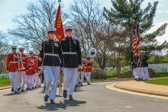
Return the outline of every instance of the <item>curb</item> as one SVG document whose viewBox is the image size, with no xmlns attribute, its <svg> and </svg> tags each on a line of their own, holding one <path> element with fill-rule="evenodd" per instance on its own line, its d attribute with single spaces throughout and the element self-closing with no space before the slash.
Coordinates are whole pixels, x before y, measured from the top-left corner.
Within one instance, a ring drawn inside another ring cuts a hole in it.
<svg viewBox="0 0 168 112">
<path fill-rule="evenodd" d="M 116 88 L 130 91 L 141 93 L 147 94 L 160 96 L 164 96 L 168 97 L 168 92 L 163 92 L 155 90 L 150 90 L 144 89 L 134 88 L 121 85 L 119 84 L 121 83 L 118 83 L 114 85 L 115 88 L 116 86 Z"/>
<path fill-rule="evenodd" d="M 10 89 L 11 87 L 12 86 L 8 86 L 4 87 L 0 87 L 0 90 Z"/>
</svg>

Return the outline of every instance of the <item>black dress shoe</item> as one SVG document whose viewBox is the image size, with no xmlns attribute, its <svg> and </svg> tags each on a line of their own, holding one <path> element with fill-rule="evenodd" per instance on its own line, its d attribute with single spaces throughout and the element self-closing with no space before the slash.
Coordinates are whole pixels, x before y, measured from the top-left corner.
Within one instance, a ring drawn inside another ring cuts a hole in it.
<svg viewBox="0 0 168 112">
<path fill-rule="evenodd" d="M 26 88 L 26 90 L 29 90 L 29 88 Z"/>
<path fill-rule="evenodd" d="M 20 88 L 18 88 L 18 91 L 20 91 Z"/>
<path fill-rule="evenodd" d="M 11 88 L 11 92 L 14 92 L 14 90 L 15 89 Z"/>
<path fill-rule="evenodd" d="M 21 92 L 24 92 L 24 89 L 21 89 Z"/>
<path fill-rule="evenodd" d="M 73 100 L 73 96 L 71 95 L 69 95 L 69 100 Z"/>
<path fill-rule="evenodd" d="M 44 92 L 46 88 L 44 85 Z"/>
<path fill-rule="evenodd" d="M 17 94 L 19 92 L 16 91 L 13 93 Z"/>
<path fill-rule="evenodd" d="M 77 84 L 74 89 L 74 92 L 76 92 L 78 87 Z"/>
<path fill-rule="evenodd" d="M 81 85 L 81 81 L 79 81 L 79 85 Z"/>
<path fill-rule="evenodd" d="M 46 103 L 48 100 L 49 96 L 47 95 L 45 95 L 44 100 Z"/>
<path fill-rule="evenodd" d="M 67 98 L 67 91 L 65 90 L 64 89 L 63 94 L 64 98 Z"/>
<path fill-rule="evenodd" d="M 50 104 L 54 104 L 55 103 L 54 100 L 50 99 Z"/>
</svg>

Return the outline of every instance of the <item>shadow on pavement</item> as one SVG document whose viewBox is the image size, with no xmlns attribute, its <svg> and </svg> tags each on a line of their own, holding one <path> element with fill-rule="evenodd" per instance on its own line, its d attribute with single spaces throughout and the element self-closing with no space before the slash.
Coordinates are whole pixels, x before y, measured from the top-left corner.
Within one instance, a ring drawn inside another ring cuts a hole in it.
<svg viewBox="0 0 168 112">
<path fill-rule="evenodd" d="M 81 92 L 85 90 L 78 89 L 73 92 Z"/>
<path fill-rule="evenodd" d="M 22 93 L 10 93 L 8 94 L 4 94 L 4 96 L 11 96 L 16 95 L 20 95 Z"/>
<path fill-rule="evenodd" d="M 56 97 L 63 97 L 63 95 L 56 95 Z"/>
<path fill-rule="evenodd" d="M 59 101 L 61 102 L 59 103 L 52 104 L 48 103 L 44 103 L 46 104 L 36 108 L 41 109 L 43 109 L 51 111 L 52 110 L 64 109 L 64 110 L 69 106 L 80 106 L 80 104 L 85 104 L 86 102 L 87 101 L 83 101 L 71 100 L 73 101 L 68 100 L 64 100 L 64 102 Z"/>
</svg>

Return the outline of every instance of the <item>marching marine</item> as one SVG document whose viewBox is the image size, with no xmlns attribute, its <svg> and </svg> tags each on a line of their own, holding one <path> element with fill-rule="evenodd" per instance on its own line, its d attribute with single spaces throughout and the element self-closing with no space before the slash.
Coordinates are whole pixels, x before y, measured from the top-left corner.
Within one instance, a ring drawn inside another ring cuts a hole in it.
<svg viewBox="0 0 168 112">
<path fill-rule="evenodd" d="M 91 83 L 91 76 L 93 64 L 93 62 L 89 56 L 88 55 L 86 62 L 86 67 L 85 65 L 86 68 L 85 73 L 85 77 L 87 77 L 88 85 L 92 84 Z"/>
<path fill-rule="evenodd" d="M 64 89 L 63 94 L 64 98 L 67 98 L 67 92 L 69 92 L 69 100 L 73 100 L 73 95 L 75 84 L 75 79 L 77 75 L 77 69 L 80 68 L 81 68 L 82 56 L 81 51 L 80 44 L 78 40 L 72 38 L 72 29 L 70 28 L 68 28 L 65 30 L 66 38 L 64 38 L 61 42 L 63 58 L 63 62 L 62 65 L 64 68 L 63 73 L 64 71 L 64 76 L 63 87 Z"/>
<path fill-rule="evenodd" d="M 61 45 L 59 41 L 57 41 L 54 39 L 55 35 L 55 30 L 56 29 L 52 28 L 48 30 L 48 40 L 42 42 L 42 48 L 40 52 L 39 59 L 39 61 L 42 61 L 42 65 L 44 66 L 45 73 L 44 71 L 44 76 L 46 83 L 45 92 L 45 96 L 44 101 L 47 102 L 49 97 L 50 99 L 50 103 L 53 104 L 56 96 L 56 92 L 59 78 L 60 68 L 62 60 L 62 54 Z"/>
<path fill-rule="evenodd" d="M 79 74 L 80 74 L 81 80 L 81 87 L 83 85 L 84 77 L 84 75 L 87 80 L 87 77 L 85 76 L 85 72 L 86 60 L 84 59 L 82 59 L 82 67 Z"/>
<path fill-rule="evenodd" d="M 24 52 L 24 48 L 19 48 L 20 54 L 19 52 L 19 56 L 18 59 L 19 57 L 18 62 L 18 92 L 21 88 L 21 92 L 24 92 L 26 81 L 26 69 L 28 69 L 28 56 L 23 53 Z M 21 77 L 21 81 L 22 81 L 20 85 L 20 79 Z"/>
<path fill-rule="evenodd" d="M 33 82 L 34 77 L 33 79 L 34 76 L 33 76 L 35 72 L 36 66 L 35 67 L 35 62 L 33 54 L 33 51 L 28 52 L 30 53 L 30 56 L 28 58 L 28 68 L 26 72 L 26 76 L 27 88 L 26 90 L 32 90 L 33 89 L 34 81 Z"/>
<path fill-rule="evenodd" d="M 34 61 L 35 65 L 35 74 L 33 75 L 34 77 L 33 81 L 34 79 L 34 88 L 37 88 L 38 86 L 38 82 L 39 78 L 38 74 L 39 70 L 38 65 L 38 58 L 39 57 L 35 56 L 34 57 L 35 63 Z"/>
<path fill-rule="evenodd" d="M 7 57 L 6 69 L 9 71 L 9 75 L 12 87 L 12 90 L 10 91 L 17 93 L 18 91 L 18 61 L 17 63 L 18 60 L 16 50 L 17 47 L 16 46 L 12 46 L 12 53 L 9 53 Z"/>
</svg>

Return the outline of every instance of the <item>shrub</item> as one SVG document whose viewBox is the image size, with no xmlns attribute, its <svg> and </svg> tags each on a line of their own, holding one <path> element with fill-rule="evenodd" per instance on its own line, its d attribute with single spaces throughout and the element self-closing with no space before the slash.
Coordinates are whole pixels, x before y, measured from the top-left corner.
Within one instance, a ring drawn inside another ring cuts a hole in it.
<svg viewBox="0 0 168 112">
<path fill-rule="evenodd" d="M 156 73 L 153 69 L 149 68 L 148 69 L 150 77 L 156 77 Z"/>
<path fill-rule="evenodd" d="M 127 71 L 129 72 L 124 72 L 121 76 L 121 77 L 126 78 L 133 78 L 134 77 L 132 71 Z"/>
<path fill-rule="evenodd" d="M 99 68 L 95 68 L 94 70 L 93 68 L 92 76 L 91 74 L 92 79 L 107 79 L 108 76 L 107 75 L 104 70 Z"/>
</svg>

